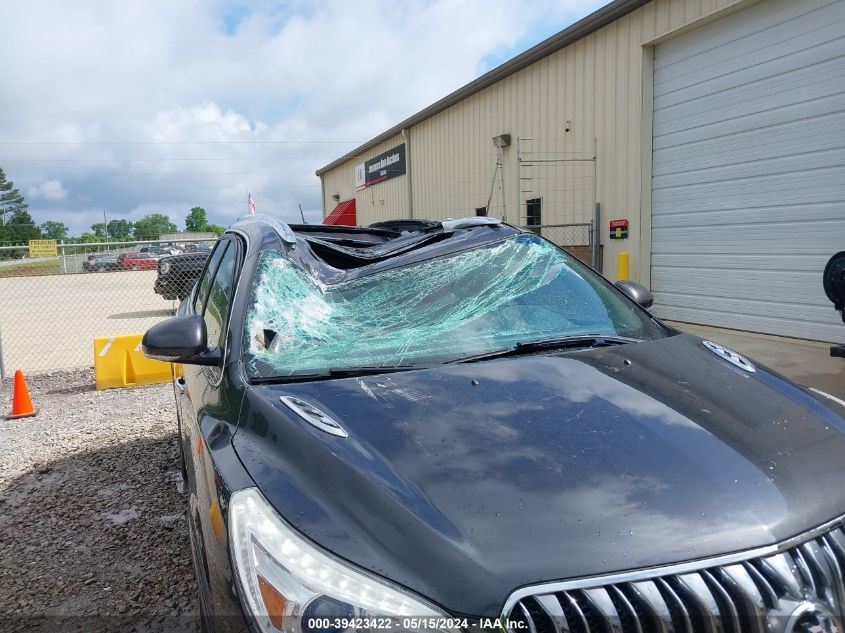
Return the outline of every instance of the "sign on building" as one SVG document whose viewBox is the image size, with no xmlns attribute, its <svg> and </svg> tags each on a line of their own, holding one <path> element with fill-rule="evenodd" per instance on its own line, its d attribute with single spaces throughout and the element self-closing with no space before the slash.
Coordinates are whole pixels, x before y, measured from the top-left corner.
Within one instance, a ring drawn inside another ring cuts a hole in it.
<svg viewBox="0 0 845 633">
<path fill-rule="evenodd" d="M 366 186 L 366 163 L 363 162 L 355 166 L 355 186 L 357 190 Z"/>
<path fill-rule="evenodd" d="M 356 166 L 355 170 L 356 176 L 356 188 L 368 187 L 378 183 L 406 173 L 406 162 L 405 145 L 404 143 Z"/>
<path fill-rule="evenodd" d="M 28 242 L 29 254 L 29 258 L 41 258 L 56 257 L 58 256 L 56 240 L 31 240 Z"/>
</svg>

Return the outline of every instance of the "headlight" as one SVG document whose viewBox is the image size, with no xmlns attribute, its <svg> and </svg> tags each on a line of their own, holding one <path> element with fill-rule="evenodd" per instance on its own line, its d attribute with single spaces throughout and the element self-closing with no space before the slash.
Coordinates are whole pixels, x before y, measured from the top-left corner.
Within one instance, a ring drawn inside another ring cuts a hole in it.
<svg viewBox="0 0 845 633">
<path fill-rule="evenodd" d="M 159 269 L 162 274 L 166 274 L 169 273 L 171 266 L 170 262 L 166 260 L 160 262 Z"/>
<path fill-rule="evenodd" d="M 404 628 L 418 628 L 419 623 L 407 622 L 411 618 L 447 618 L 443 613 L 403 590 L 335 558 L 319 549 L 289 527 L 272 508 L 257 489 L 252 488 L 235 492 L 230 499 L 229 524 L 232 551 L 242 596 L 262 632 L 311 633 L 359 628 L 376 628 L 375 620 L 391 618 L 389 631 L 400 631 Z"/>
</svg>

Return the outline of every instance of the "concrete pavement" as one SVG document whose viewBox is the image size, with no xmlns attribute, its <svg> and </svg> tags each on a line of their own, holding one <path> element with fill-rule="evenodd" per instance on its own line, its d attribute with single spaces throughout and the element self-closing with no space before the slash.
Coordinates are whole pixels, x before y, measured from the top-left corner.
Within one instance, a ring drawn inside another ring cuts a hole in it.
<svg viewBox="0 0 845 633">
<path fill-rule="evenodd" d="M 0 278 L 0 358 L 5 374 L 11 374 L 17 367 L 28 373 L 93 366 L 93 337 L 142 333 L 155 323 L 172 315 L 175 302 L 165 300 L 153 292 L 156 270 L 144 271 L 125 271 L 96 274 L 79 274 Z"/>
<path fill-rule="evenodd" d="M 726 346 L 776 371 L 797 383 L 816 388 L 845 400 L 845 358 L 833 358 L 829 356 L 830 343 L 816 342 L 691 324 L 671 322 L 666 321 L 672 326 Z M 841 341 L 845 341 L 845 324 L 843 324 Z"/>
</svg>

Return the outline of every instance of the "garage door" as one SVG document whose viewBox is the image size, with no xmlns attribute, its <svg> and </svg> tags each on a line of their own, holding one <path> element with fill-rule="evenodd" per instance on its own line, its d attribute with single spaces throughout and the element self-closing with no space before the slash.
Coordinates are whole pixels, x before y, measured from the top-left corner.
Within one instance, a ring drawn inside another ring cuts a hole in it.
<svg viewBox="0 0 845 633">
<path fill-rule="evenodd" d="M 652 219 L 652 281 L 657 315 L 674 320 L 826 341 L 845 339 L 845 328 L 822 291 L 821 274 L 829 255 L 845 248 L 845 0 L 791 1 L 765 0 L 659 45 L 655 50 L 654 83 Z"/>
</svg>

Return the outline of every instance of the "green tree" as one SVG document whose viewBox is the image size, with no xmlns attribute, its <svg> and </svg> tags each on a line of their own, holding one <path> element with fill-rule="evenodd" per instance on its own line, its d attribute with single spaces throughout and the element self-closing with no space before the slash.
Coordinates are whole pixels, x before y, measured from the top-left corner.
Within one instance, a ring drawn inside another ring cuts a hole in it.
<svg viewBox="0 0 845 633">
<path fill-rule="evenodd" d="M 13 214 L 17 212 L 25 212 L 29 209 L 22 194 L 14 187 L 14 183 L 6 178 L 4 171 L 0 167 L 0 224 L 6 224 L 8 219 L 7 214 Z"/>
<path fill-rule="evenodd" d="M 63 222 L 49 220 L 41 224 L 40 228 L 43 239 L 51 239 L 59 241 L 66 240 L 69 229 Z"/>
<path fill-rule="evenodd" d="M 171 222 L 168 216 L 156 213 L 144 217 L 134 223 L 134 235 L 136 239 L 158 239 L 162 233 L 172 233 L 178 230 L 176 225 Z"/>
<path fill-rule="evenodd" d="M 78 239 L 78 243 L 83 243 L 102 242 L 106 241 L 106 238 L 93 232 L 83 232 Z"/>
<path fill-rule="evenodd" d="M 203 232 L 207 231 L 208 224 L 206 216 L 206 211 L 203 207 L 196 206 L 191 209 L 185 219 L 185 230 L 189 232 Z"/>
<path fill-rule="evenodd" d="M 105 223 L 93 223 L 91 227 L 92 232 L 99 237 L 103 238 L 107 237 L 107 229 Z"/>
<path fill-rule="evenodd" d="M 108 222 L 107 231 L 109 237 L 115 240 L 126 240 L 130 238 L 134 227 L 133 223 L 124 219 L 114 219 Z"/>
<path fill-rule="evenodd" d="M 215 224 L 207 224 L 205 230 L 207 232 L 211 232 L 218 236 L 222 235 L 225 231 L 225 227 Z"/>
<path fill-rule="evenodd" d="M 0 224 L 0 246 L 10 245 L 7 243 L 13 243 L 17 241 L 15 233 L 12 227 L 4 224 Z M 0 250 L 0 259 L 6 259 L 3 254 L 4 252 Z"/>
<path fill-rule="evenodd" d="M 35 223 L 27 210 L 27 205 L 23 203 L 23 206 L 18 208 L 12 212 L 7 223 L 12 230 L 15 236 L 13 241 L 24 242 L 41 238 L 41 231 Z"/>
</svg>

